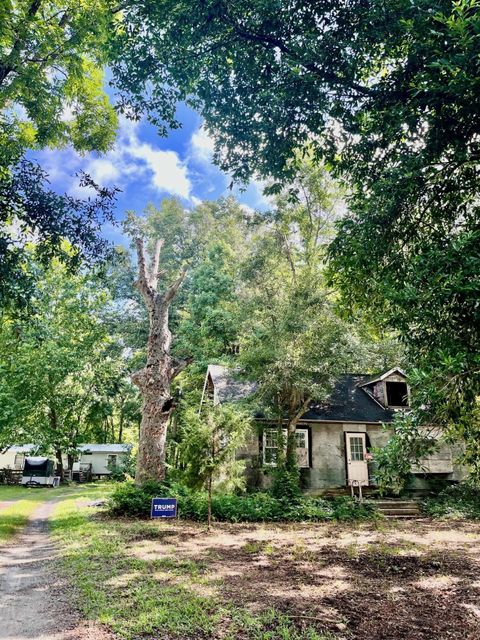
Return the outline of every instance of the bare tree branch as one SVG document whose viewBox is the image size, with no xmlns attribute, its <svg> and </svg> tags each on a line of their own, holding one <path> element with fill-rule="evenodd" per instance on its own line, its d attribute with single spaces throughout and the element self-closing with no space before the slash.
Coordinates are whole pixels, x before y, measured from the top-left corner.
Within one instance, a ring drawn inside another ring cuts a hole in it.
<svg viewBox="0 0 480 640">
<path fill-rule="evenodd" d="M 149 281 L 151 288 L 155 291 L 157 290 L 158 282 L 160 274 L 159 271 L 160 254 L 164 243 L 164 239 L 158 239 L 155 244 L 155 248 L 153 257 L 152 262 L 150 268 Z"/>
<path fill-rule="evenodd" d="M 164 300 L 168 305 L 172 301 L 175 296 L 185 277 L 188 269 L 184 266 L 180 275 L 174 283 L 169 287 L 167 289 L 164 294 Z"/>
<path fill-rule="evenodd" d="M 176 377 L 191 363 L 193 359 L 191 358 L 187 358 L 183 360 L 174 360 L 172 364 L 173 365 L 171 378 L 172 380 Z"/>
<path fill-rule="evenodd" d="M 136 244 L 138 263 L 138 274 L 137 286 L 145 300 L 147 306 L 150 311 L 153 309 L 155 292 L 150 286 L 146 263 L 144 243 L 142 238 L 138 237 L 135 242 Z"/>
</svg>

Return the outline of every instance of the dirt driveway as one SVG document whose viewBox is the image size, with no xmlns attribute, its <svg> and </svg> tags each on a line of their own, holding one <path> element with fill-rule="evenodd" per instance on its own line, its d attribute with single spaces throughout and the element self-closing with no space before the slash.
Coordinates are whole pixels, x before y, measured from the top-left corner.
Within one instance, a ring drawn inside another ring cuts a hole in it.
<svg viewBox="0 0 480 640">
<path fill-rule="evenodd" d="M 76 613 L 70 606 L 67 588 L 61 582 L 55 572 L 56 550 L 48 532 L 48 518 L 54 506 L 53 502 L 39 504 L 24 532 L 9 546 L 0 547 L 0 640 L 106 640 L 110 637 L 97 627 L 81 623 Z"/>
<path fill-rule="evenodd" d="M 464 523 L 448 524 L 412 521 L 399 523 L 293 526 L 217 526 L 213 533 L 207 535 L 201 527 L 184 523 L 160 527 L 158 539 L 129 540 L 127 552 L 143 560 L 171 559 L 194 561 L 204 568 L 201 583 L 196 586 L 199 591 L 258 613 L 272 608 L 290 615 L 300 626 L 312 626 L 320 632 L 332 632 L 336 638 L 384 640 L 480 640 L 480 525 Z M 171 583 L 178 579 L 166 572 L 156 577 Z"/>
</svg>

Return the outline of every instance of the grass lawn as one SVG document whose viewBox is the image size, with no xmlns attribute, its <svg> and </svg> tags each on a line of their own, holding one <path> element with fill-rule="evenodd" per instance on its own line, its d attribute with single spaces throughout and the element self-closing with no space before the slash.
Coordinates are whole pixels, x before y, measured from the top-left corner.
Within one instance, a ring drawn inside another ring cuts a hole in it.
<svg viewBox="0 0 480 640">
<path fill-rule="evenodd" d="M 112 485 L 104 483 L 87 485 L 73 485 L 56 488 L 30 488 L 19 486 L 8 486 L 0 485 L 0 545 L 8 542 L 23 529 L 29 518 L 40 504 L 49 500 L 58 500 L 71 499 L 73 495 L 78 498 L 88 496 L 92 499 L 105 496 L 111 491 Z"/>
<path fill-rule="evenodd" d="M 57 504 L 52 520 L 52 530 L 61 547 L 65 572 L 75 586 L 79 608 L 87 618 L 104 624 L 124 640 L 194 640 L 198 639 L 249 640 L 362 640 L 369 637 L 378 640 L 477 640 L 480 636 L 480 524 L 425 522 L 293 525 L 219 525 L 209 534 L 203 526 L 186 522 L 150 522 L 110 518 L 99 509 L 87 507 L 76 497 Z"/>
<path fill-rule="evenodd" d="M 19 500 L 0 510 L 0 544 L 4 544 L 14 537 L 18 531 L 22 529 L 26 524 L 29 517 L 38 506 L 38 502 L 31 500 Z"/>
</svg>

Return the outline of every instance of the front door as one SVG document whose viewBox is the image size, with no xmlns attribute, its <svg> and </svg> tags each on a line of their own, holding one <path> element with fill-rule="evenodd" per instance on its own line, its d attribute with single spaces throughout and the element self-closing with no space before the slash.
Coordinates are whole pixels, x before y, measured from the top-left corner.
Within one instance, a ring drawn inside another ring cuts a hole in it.
<svg viewBox="0 0 480 640">
<path fill-rule="evenodd" d="M 355 485 L 368 486 L 369 482 L 368 477 L 368 467 L 366 459 L 366 433 L 346 433 L 346 448 L 348 485 Z"/>
</svg>

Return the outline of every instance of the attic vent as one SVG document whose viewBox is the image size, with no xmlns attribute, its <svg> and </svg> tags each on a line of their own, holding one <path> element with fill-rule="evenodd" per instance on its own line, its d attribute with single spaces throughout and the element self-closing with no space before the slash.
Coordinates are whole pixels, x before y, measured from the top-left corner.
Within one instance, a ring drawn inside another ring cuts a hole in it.
<svg viewBox="0 0 480 640">
<path fill-rule="evenodd" d="M 388 406 L 393 407 L 405 407 L 409 406 L 408 395 L 408 390 L 406 382 L 387 381 L 386 384 L 387 402 Z"/>
</svg>

